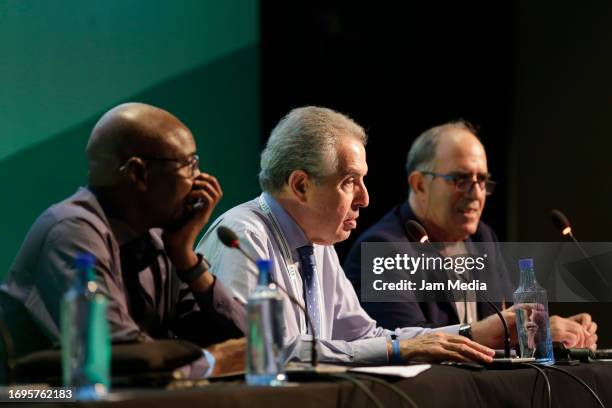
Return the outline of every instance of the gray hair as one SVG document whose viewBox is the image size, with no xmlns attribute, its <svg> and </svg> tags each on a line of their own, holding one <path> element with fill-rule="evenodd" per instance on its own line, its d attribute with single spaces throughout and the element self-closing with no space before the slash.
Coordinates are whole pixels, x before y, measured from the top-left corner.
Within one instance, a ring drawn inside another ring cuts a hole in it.
<svg viewBox="0 0 612 408">
<path fill-rule="evenodd" d="M 458 129 L 468 131 L 477 137 L 477 130 L 472 124 L 465 120 L 461 120 L 451 121 L 446 123 L 429 129 L 419 135 L 412 145 L 408 153 L 406 163 L 406 168 L 407 176 L 416 170 L 432 171 L 433 169 L 437 145 L 440 138 L 445 131 L 451 129 Z"/>
<path fill-rule="evenodd" d="M 284 187 L 293 171 L 302 170 L 312 176 L 315 181 L 319 181 L 336 170 L 338 164 L 336 152 L 336 144 L 341 137 L 349 136 L 355 138 L 365 145 L 367 141 L 367 136 L 363 128 L 347 116 L 327 108 L 308 106 L 291 110 L 274 128 L 261 155 L 259 181 L 262 190 L 268 192 L 278 192 Z"/>
</svg>

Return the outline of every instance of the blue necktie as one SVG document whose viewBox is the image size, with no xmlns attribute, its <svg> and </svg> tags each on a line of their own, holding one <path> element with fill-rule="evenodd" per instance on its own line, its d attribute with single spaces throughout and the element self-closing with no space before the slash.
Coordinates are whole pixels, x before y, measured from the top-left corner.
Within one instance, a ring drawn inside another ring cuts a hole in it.
<svg viewBox="0 0 612 408">
<path fill-rule="evenodd" d="M 307 245 L 297 249 L 300 258 L 301 268 L 301 274 L 303 281 L 304 295 L 304 299 L 306 303 L 306 308 L 308 312 L 311 322 L 315 329 L 315 334 L 318 338 L 320 335 L 320 325 L 319 306 L 318 301 L 319 297 L 317 281 L 316 267 L 314 254 L 312 245 Z"/>
</svg>

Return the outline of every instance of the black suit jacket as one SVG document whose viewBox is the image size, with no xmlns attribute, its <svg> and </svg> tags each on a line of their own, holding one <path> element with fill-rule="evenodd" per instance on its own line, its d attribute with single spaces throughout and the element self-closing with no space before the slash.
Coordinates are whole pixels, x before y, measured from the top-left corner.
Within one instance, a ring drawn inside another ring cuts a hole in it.
<svg viewBox="0 0 612 408">
<path fill-rule="evenodd" d="M 379 325 L 389 329 L 412 326 L 431 327 L 438 327 L 458 324 L 459 320 L 454 303 L 450 300 L 446 302 L 361 302 L 364 309 L 377 321 Z M 414 220 L 420 222 L 411 209 L 407 201 L 394 208 L 379 221 L 366 230 L 354 243 L 343 265 L 345 272 L 359 295 L 361 291 L 361 242 L 402 242 L 411 241 L 404 226 L 408 220 Z M 476 233 L 469 237 L 467 241 L 478 242 L 483 242 L 492 265 L 500 265 L 497 271 L 497 276 L 492 277 L 491 282 L 498 285 L 503 285 L 508 290 L 510 283 L 502 263 L 500 263 L 500 256 L 496 245 L 497 237 L 493 230 L 483 222 L 479 222 Z M 494 309 L 479 296 L 477 306 L 478 318 L 481 319 L 494 313 Z M 499 308 L 500 302 L 495 302 Z"/>
</svg>

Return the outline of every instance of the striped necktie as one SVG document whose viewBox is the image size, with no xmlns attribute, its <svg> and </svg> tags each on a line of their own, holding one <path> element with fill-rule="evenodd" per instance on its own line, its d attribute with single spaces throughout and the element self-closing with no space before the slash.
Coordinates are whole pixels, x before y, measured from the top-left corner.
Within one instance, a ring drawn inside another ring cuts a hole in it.
<svg viewBox="0 0 612 408">
<path fill-rule="evenodd" d="M 320 336 L 320 325 L 319 300 L 319 290 L 317 282 L 317 277 L 315 259 L 312 245 L 307 245 L 297 249 L 299 255 L 301 266 L 301 274 L 303 281 L 304 298 L 306 306 L 311 322 L 315 329 L 314 335 Z M 311 329 L 309 333 L 313 334 Z"/>
</svg>

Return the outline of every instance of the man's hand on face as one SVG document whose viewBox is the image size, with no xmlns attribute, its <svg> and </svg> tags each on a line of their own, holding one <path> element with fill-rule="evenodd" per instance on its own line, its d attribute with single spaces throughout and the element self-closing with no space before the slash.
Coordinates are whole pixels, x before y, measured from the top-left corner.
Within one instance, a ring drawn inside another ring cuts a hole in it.
<svg viewBox="0 0 612 408">
<path fill-rule="evenodd" d="M 217 180 L 214 176 L 204 173 L 200 173 L 195 177 L 192 190 L 189 197 L 189 202 L 195 204 L 198 200 L 203 204 L 198 208 L 194 209 L 193 204 L 189 204 L 187 208 L 188 216 L 183 225 L 176 229 L 172 230 L 165 230 L 162 236 L 166 250 L 170 259 L 178 269 L 185 270 L 192 268 L 197 264 L 198 260 L 197 256 L 193 250 L 194 243 L 198 235 L 210 218 L 213 211 L 223 194 L 220 186 Z"/>
<path fill-rule="evenodd" d="M 206 348 L 215 358 L 216 362 L 212 374 L 214 376 L 241 371 L 245 371 L 246 351 L 246 338 L 239 339 L 232 339 Z"/>
<path fill-rule="evenodd" d="M 400 340 L 400 355 L 404 361 L 426 361 L 430 362 L 447 361 L 469 361 L 490 363 L 494 355 L 494 350 L 470 340 L 466 337 L 457 335 L 440 332 L 436 332 L 411 339 Z"/>
<path fill-rule="evenodd" d="M 503 324 L 496 313 L 484 319 L 472 324 L 471 328 L 474 341 L 492 348 L 503 348 L 505 335 Z M 516 326 L 516 315 L 515 308 L 513 305 L 512 307 L 502 310 L 501 313 L 507 324 L 512 344 L 516 344 L 518 340 Z"/>
</svg>

